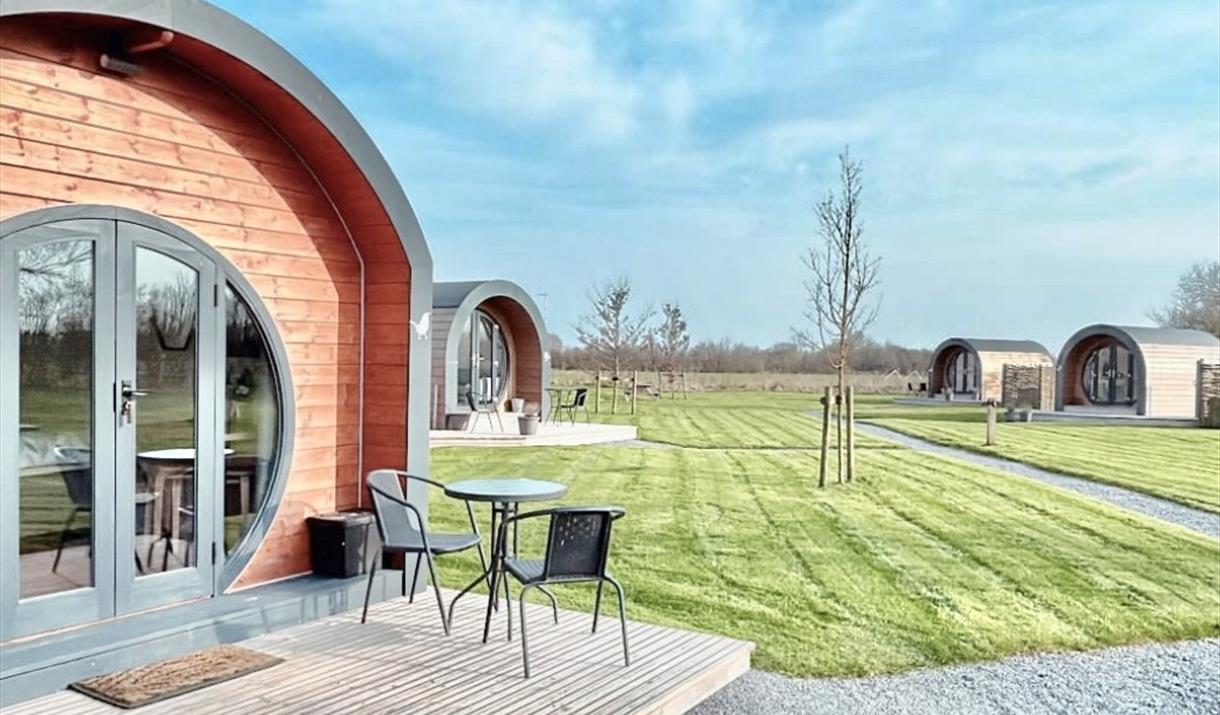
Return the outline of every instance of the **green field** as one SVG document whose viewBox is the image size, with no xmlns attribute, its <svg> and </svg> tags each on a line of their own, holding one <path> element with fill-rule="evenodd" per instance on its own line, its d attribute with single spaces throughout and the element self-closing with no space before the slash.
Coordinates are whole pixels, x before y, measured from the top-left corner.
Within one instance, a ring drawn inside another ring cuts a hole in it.
<svg viewBox="0 0 1220 715">
<path fill-rule="evenodd" d="M 629 511 L 616 534 L 613 568 L 627 587 L 631 618 L 704 630 L 757 642 L 756 666 L 790 674 L 816 676 L 893 672 L 924 666 L 991 659 L 1015 653 L 1220 635 L 1220 542 L 1042 484 L 871 440 L 862 441 L 858 483 L 817 489 L 816 422 L 800 416 L 817 405 L 810 397 L 768 394 L 724 395 L 641 404 L 641 438 L 692 447 L 448 448 L 433 450 L 433 473 L 444 481 L 475 475 L 534 475 L 567 483 L 566 504 L 618 503 Z M 477 557 L 463 554 L 440 562 L 444 585 L 459 587 L 476 573 Z M 456 530 L 465 527 L 465 512 L 456 501 L 433 499 L 432 528 Z M 592 590 L 569 586 L 558 594 L 565 607 L 591 608 Z M 525 534 L 526 547 L 539 547 L 543 533 Z"/>
<path fill-rule="evenodd" d="M 985 409 L 978 407 L 923 407 L 872 403 L 860 411 L 861 418 L 902 433 L 949 446 L 1019 461 L 1045 469 L 1114 484 L 1211 511 L 1220 511 L 1220 430 L 1112 425 L 1049 423 L 998 423 L 996 446 L 985 447 Z"/>
</svg>

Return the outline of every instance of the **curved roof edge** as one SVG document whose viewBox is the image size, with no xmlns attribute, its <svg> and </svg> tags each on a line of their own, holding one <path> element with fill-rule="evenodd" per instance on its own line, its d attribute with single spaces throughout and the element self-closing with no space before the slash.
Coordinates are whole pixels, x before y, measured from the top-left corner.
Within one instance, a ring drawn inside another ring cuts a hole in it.
<svg viewBox="0 0 1220 715">
<path fill-rule="evenodd" d="M 439 282 L 433 283 L 433 308 L 453 308 L 463 315 L 471 312 L 480 304 L 489 299 L 499 297 L 506 297 L 521 305 L 530 316 L 538 329 L 540 341 L 545 345 L 547 341 L 547 333 L 542 313 L 533 299 L 525 289 L 513 282 L 506 280 L 486 280 L 482 281 Z"/>
<path fill-rule="evenodd" d="M 432 257 L 415 213 L 401 186 L 375 143 L 348 109 L 320 79 L 284 48 L 262 32 L 230 13 L 201 0 L 5 0 L 0 7 L 0 18 L 13 16 L 58 13 L 112 17 L 153 25 L 190 37 L 226 53 L 266 76 L 303 106 L 334 136 L 366 178 L 390 219 L 414 271 L 431 271 Z"/>
<path fill-rule="evenodd" d="M 1053 363 L 1054 359 L 1050 352 L 1041 344 L 1036 341 L 1028 340 L 998 339 L 951 337 L 944 340 L 933 350 L 933 358 L 946 348 L 954 346 L 965 347 L 975 352 L 993 352 L 1036 353 L 1044 355 Z"/>
<path fill-rule="evenodd" d="M 1220 349 L 1220 339 L 1204 331 L 1189 329 L 1112 325 L 1099 323 L 1086 326 L 1078 330 L 1069 337 L 1061 349 L 1058 361 L 1060 365 L 1082 340 L 1092 336 L 1103 335 L 1112 337 L 1126 345 L 1130 349 L 1142 354 L 1140 345 L 1185 345 Z"/>
</svg>

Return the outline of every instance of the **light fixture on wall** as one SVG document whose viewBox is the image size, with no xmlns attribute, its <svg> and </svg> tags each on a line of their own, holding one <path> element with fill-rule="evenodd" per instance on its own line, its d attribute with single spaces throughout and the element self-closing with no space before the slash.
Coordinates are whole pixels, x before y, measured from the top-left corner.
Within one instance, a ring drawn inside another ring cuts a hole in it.
<svg viewBox="0 0 1220 715">
<path fill-rule="evenodd" d="M 99 66 L 108 72 L 126 77 L 134 76 L 142 71 L 142 67 L 130 59 L 133 55 L 137 55 L 166 47 L 174 40 L 174 32 L 155 28 L 132 32 L 128 37 L 121 32 L 111 33 L 108 51 L 99 56 Z"/>
</svg>

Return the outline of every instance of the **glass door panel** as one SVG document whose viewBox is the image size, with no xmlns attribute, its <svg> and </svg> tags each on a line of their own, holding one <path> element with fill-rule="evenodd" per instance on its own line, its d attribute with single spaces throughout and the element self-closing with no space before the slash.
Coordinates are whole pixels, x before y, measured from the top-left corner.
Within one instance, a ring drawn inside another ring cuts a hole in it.
<svg viewBox="0 0 1220 715">
<path fill-rule="evenodd" d="M 478 382 L 478 389 L 477 394 L 481 404 L 485 405 L 493 400 L 495 396 L 493 390 L 493 327 L 490 320 L 485 315 L 475 314 L 475 327 L 474 344 L 477 356 L 476 363 Z"/>
<path fill-rule="evenodd" d="M 114 491 L 108 466 L 113 454 L 108 435 L 94 427 L 109 414 L 109 405 L 97 399 L 97 385 L 107 383 L 112 363 L 102 346 L 112 318 L 113 222 L 93 220 L 74 220 L 33 226 L 3 237 L 0 247 L 0 404 L 16 408 L 0 410 L 0 591 L 1 639 L 106 617 L 113 608 L 113 533 L 109 516 Z"/>
<path fill-rule="evenodd" d="M 131 547 L 137 558 L 118 563 L 118 611 L 123 612 L 211 593 L 214 479 L 200 476 L 216 474 L 220 451 L 214 424 L 216 391 L 212 389 L 217 358 L 223 350 L 217 323 L 220 314 L 214 268 L 201 254 L 152 229 L 120 222 L 118 237 L 118 280 L 116 364 L 117 448 L 116 472 L 118 541 Z"/>
</svg>

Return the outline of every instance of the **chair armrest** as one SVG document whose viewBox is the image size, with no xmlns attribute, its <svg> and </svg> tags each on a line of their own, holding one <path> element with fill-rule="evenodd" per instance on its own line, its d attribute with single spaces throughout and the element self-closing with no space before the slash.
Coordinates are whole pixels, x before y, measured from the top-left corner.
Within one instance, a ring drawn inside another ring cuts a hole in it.
<svg viewBox="0 0 1220 715">
<path fill-rule="evenodd" d="M 405 500 L 387 492 L 373 485 L 367 484 L 369 490 L 406 508 L 414 514 L 419 525 L 419 530 L 423 538 L 425 546 L 427 546 L 427 531 L 425 523 L 421 513 L 415 505 L 411 504 Z"/>
</svg>

